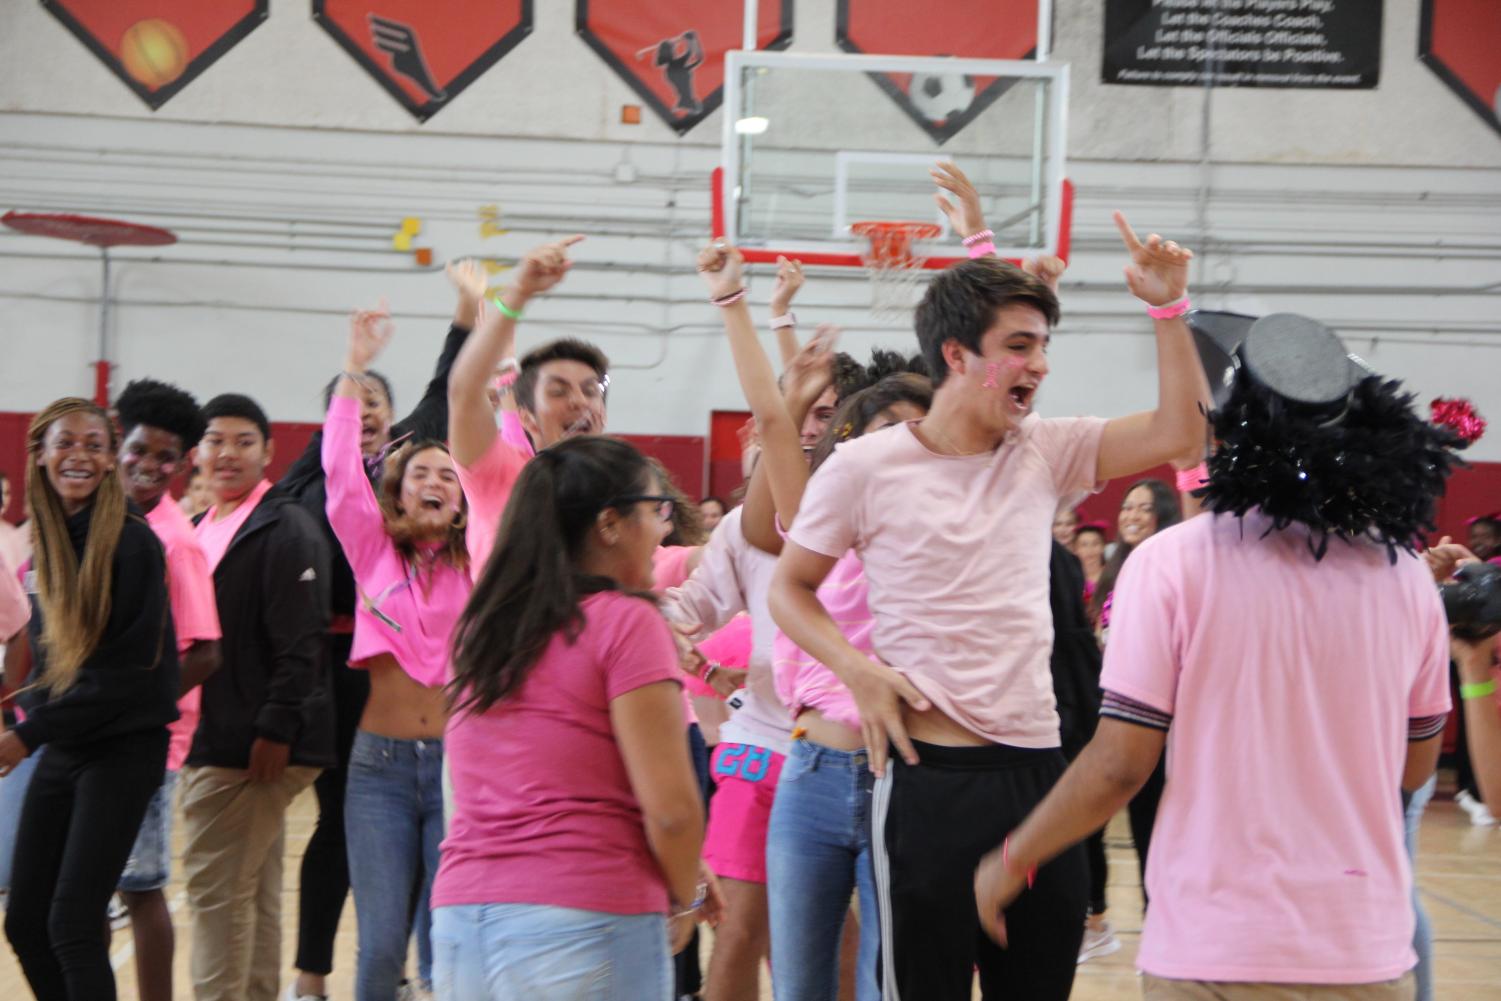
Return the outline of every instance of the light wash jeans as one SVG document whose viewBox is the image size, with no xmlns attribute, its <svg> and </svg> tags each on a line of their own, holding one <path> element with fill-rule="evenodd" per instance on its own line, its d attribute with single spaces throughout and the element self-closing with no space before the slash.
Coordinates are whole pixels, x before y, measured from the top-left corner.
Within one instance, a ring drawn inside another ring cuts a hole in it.
<svg viewBox="0 0 1501 1001">
<path fill-rule="evenodd" d="M 836 750 L 797 739 L 786 758 L 777 789 L 767 836 L 768 905 L 770 918 L 773 992 L 778 1001 L 836 1001 L 841 937 L 852 894 L 858 891 L 861 918 L 856 980 L 856 1001 L 879 1001 L 881 994 L 876 977 L 880 945 L 879 912 L 871 850 L 869 817 L 873 782 L 866 753 Z"/>
<path fill-rule="evenodd" d="M 440 739 L 406 740 L 383 737 L 360 730 L 355 736 L 348 772 L 345 803 L 345 831 L 351 887 L 354 895 L 358 930 L 356 1001 L 388 1001 L 395 997 L 405 964 L 408 942 L 415 931 L 418 948 L 418 979 L 427 984 L 433 980 L 428 896 L 439 862 L 439 847 L 444 835 L 441 770 L 444 750 Z"/>
<path fill-rule="evenodd" d="M 672 973 L 665 915 L 657 914 L 621 915 L 550 906 L 523 904 L 487 904 L 439 907 L 433 912 L 434 990 L 440 1001 L 517 1001 L 522 998 L 555 1001 L 671 1001 Z"/>
<path fill-rule="evenodd" d="M 11 773 L 0 780 L 0 890 L 8 891 L 10 886 L 14 851 L 22 808 L 33 775 L 45 747 L 33 752 L 20 762 Z"/>
<path fill-rule="evenodd" d="M 1432 966 L 1432 930 L 1429 918 L 1419 896 L 1416 883 L 1415 862 L 1420 822 L 1425 809 L 1434 794 L 1437 778 L 1436 774 L 1411 795 L 1403 793 L 1406 846 L 1409 858 L 1414 864 L 1413 904 L 1417 920 L 1413 945 L 1419 959 L 1414 971 L 1417 989 L 1414 1001 L 1433 1001 Z"/>
</svg>

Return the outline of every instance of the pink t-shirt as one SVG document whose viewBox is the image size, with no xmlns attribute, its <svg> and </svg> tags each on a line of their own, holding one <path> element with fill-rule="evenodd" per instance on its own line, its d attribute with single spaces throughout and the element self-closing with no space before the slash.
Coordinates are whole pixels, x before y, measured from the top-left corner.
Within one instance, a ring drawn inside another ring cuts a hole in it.
<svg viewBox="0 0 1501 1001">
<path fill-rule="evenodd" d="M 215 570 L 225 554 L 238 530 L 248 519 L 261 500 L 272 487 L 271 481 L 262 479 L 238 507 L 228 517 L 216 521 L 217 505 L 210 507 L 196 525 L 195 534 L 211 573 Z"/>
<path fill-rule="evenodd" d="M 1049 601 L 1051 522 L 1061 497 L 1095 486 L 1096 459 L 1105 421 L 1099 418 L 1043 419 L 1031 414 L 993 453 L 955 457 L 932 453 L 916 437 L 909 422 L 841 444 L 811 478 L 789 538 L 799 546 L 838 560 L 853 548 L 863 562 L 874 623 L 871 642 L 876 655 L 904 675 L 946 715 L 988 740 L 1024 748 L 1059 747 L 1059 727 L 1050 668 L 1052 621 Z"/>
<path fill-rule="evenodd" d="M 627 775 L 610 719 L 610 701 L 651 683 L 679 680 L 676 649 L 661 614 L 646 600 L 606 591 L 583 600 L 585 624 L 572 646 L 561 633 L 555 635 L 517 693 L 478 716 L 464 711 L 451 717 L 445 735 L 445 755 L 453 783 L 454 809 L 432 893 L 433 907 L 473 904 L 526 903 L 625 914 L 666 912 L 669 900 L 665 880 L 649 848 L 638 803 Z"/>
<path fill-rule="evenodd" d="M 27 596 L 21 585 L 15 569 L 9 564 L 6 552 L 0 552 L 0 647 L 8 639 L 20 631 L 29 622 L 30 608 Z"/>
<path fill-rule="evenodd" d="M 322 438 L 322 461 L 325 472 L 327 516 L 352 569 L 358 594 L 350 664 L 358 667 L 381 653 L 390 654 L 409 677 L 423 685 L 436 688 L 448 680 L 450 638 L 472 590 L 470 573 L 441 560 L 420 575 L 406 561 L 385 530 L 384 516 L 365 471 L 360 451 L 360 403 L 352 398 L 335 396 L 331 401 Z"/>
<path fill-rule="evenodd" d="M 170 496 L 164 496 L 145 518 L 163 545 L 168 578 L 169 597 L 179 654 L 184 653 L 197 642 L 222 639 L 212 575 L 191 523 Z M 180 769 L 185 761 L 199 720 L 201 685 L 187 693 L 178 701 L 179 719 L 168 726 L 170 737 L 167 768 L 173 771 Z"/>
<path fill-rule="evenodd" d="M 802 650 L 780 630 L 774 641 L 774 665 L 778 696 L 794 718 L 804 709 L 816 709 L 827 719 L 859 732 L 861 723 L 857 706 L 851 693 L 830 669 Z M 817 591 L 819 600 L 851 645 L 863 653 L 871 654 L 874 622 L 867 603 L 867 585 L 861 560 L 855 552 L 848 552 L 836 564 Z"/>
<path fill-rule="evenodd" d="M 1244 518 L 1202 516 L 1155 534 L 1132 553 L 1115 588 L 1114 616 L 1101 687 L 1170 715 L 1165 782 L 1146 869 L 1150 900 L 1137 964 L 1149 974 L 1172 979 L 1340 984 L 1394 980 L 1414 965 L 1411 878 L 1398 793 L 1408 746 L 1408 721 L 1449 711 L 1447 623 L 1432 579 L 1421 560 L 1403 554 L 1392 567 L 1384 547 L 1333 541 L 1323 561 L 1314 563 L 1300 528 L 1264 536 L 1270 521 L 1255 510 Z"/>
<path fill-rule="evenodd" d="M 519 451 L 498 433 L 487 450 L 471 467 L 455 461 L 454 465 L 468 504 L 467 540 L 470 553 L 472 578 L 478 580 L 497 539 L 502 516 L 517 479 L 530 456 Z"/>
</svg>

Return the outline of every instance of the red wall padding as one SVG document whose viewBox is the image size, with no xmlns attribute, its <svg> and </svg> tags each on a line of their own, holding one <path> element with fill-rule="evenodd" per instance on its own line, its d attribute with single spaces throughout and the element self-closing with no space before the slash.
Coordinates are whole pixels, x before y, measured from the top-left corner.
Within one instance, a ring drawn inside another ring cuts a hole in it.
<svg viewBox="0 0 1501 1001">
<path fill-rule="evenodd" d="M 686 494 L 700 497 L 704 491 L 726 497 L 740 484 L 738 430 L 750 415 L 737 411 L 715 411 L 712 416 L 709 442 L 702 436 L 622 436 L 664 463 Z M 1438 520 L 1441 534 L 1449 534 L 1462 541 L 1465 537 L 1464 521 L 1473 515 L 1501 510 L 1501 463 L 1477 463 L 1451 477 L 1446 495 L 1441 502 Z M 0 514 L 11 522 L 21 521 L 25 431 L 31 415 L 0 412 L 0 469 L 12 476 L 14 485 L 11 509 Z M 302 450 L 318 424 L 281 422 L 273 424 L 277 452 L 270 471 L 274 480 Z M 1086 499 L 1079 508 L 1086 519 L 1108 522 L 1112 540 L 1119 502 L 1131 483 L 1140 477 L 1111 481 L 1102 492 Z M 1151 474 L 1171 484 L 1175 480 L 1172 468 L 1165 466 Z"/>
</svg>

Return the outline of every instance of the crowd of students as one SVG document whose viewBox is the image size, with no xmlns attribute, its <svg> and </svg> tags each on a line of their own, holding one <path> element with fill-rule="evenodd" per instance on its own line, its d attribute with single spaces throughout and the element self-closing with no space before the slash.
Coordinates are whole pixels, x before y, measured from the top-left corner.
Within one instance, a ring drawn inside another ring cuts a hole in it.
<svg viewBox="0 0 1501 1001">
<path fill-rule="evenodd" d="M 565 337 L 516 356 L 516 330 L 530 304 L 566 279 L 576 236 L 533 249 L 492 303 L 477 265 L 450 266 L 458 307 L 423 399 L 398 422 L 390 382 L 373 368 L 394 332 L 385 304 L 354 313 L 320 432 L 277 484 L 265 476 L 277 444 L 261 406 L 237 393 L 207 401 L 148 378 L 130 383 L 111 412 L 63 398 L 33 418 L 27 440 L 28 537 L 0 533 L 0 629 L 17 720 L 0 737 L 0 804 L 13 825 L 6 932 L 36 998 L 97 1001 L 115 997 L 105 910 L 118 890 L 129 909 L 143 1001 L 172 998 L 173 919 L 166 903 L 174 814 L 180 811 L 194 996 L 201 1001 L 307 1001 L 327 997 L 335 933 L 351 889 L 358 934 L 356 999 L 758 999 L 766 960 L 777 1001 L 969 999 L 976 974 L 986 998 L 1067 999 L 1078 962 L 1119 949 L 1106 915 L 1103 825 L 1126 807 L 1149 903 L 1139 960 L 1147 998 L 1305 997 L 1412 998 L 1420 950 L 1400 795 L 1430 787 L 1449 696 L 1447 627 L 1434 587 L 1472 554 L 1452 544 L 1419 553 L 1455 442 L 1414 415 L 1396 384 L 1353 374 L 1335 338 L 1314 323 L 1250 326 L 1229 402 L 1214 410 L 1186 320 L 1190 252 L 1117 219 L 1127 253 L 1126 284 L 1155 322 L 1158 405 L 1119 419 L 1038 417 L 1062 263 L 998 261 L 973 186 L 950 164 L 932 174 L 972 260 L 935 275 L 914 315 L 918 354 L 879 352 L 866 364 L 838 352 L 830 328 L 801 343 L 791 310 L 803 269 L 782 260 L 770 302 L 778 359 L 761 346 L 738 250 L 717 241 L 696 262 L 756 425 L 742 504 L 687 499 L 660 466 L 608 432 L 609 360 L 592 344 Z M 1455 642 L 1483 761 L 1478 788 L 1501 796 L 1491 642 Z M 281 892 L 287 806 L 312 786 L 319 818 L 301 863 L 294 981 L 283 985 Z M 1115 544 L 1072 512 L 1089 490 L 1172 461 L 1179 483 L 1140 480 L 1125 493 Z M 190 464 L 202 501 L 167 494 Z M 715 927 L 707 972 L 698 970 L 700 924 Z"/>
</svg>

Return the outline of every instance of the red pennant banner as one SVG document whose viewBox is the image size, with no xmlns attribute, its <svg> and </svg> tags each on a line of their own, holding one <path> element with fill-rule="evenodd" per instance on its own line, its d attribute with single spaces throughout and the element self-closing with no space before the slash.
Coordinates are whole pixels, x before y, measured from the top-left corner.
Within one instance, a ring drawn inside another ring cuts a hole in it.
<svg viewBox="0 0 1501 1001">
<path fill-rule="evenodd" d="M 313 17 L 371 76 L 420 121 L 428 120 L 531 33 L 533 21 L 531 0 L 312 0 Z"/>
<path fill-rule="evenodd" d="M 1501 3 L 1496 0 L 1423 0 L 1419 55 L 1443 81 L 1493 129 L 1501 134 Z"/>
<path fill-rule="evenodd" d="M 706 3 L 702 0 L 577 0 L 576 19 L 577 32 L 632 88 L 657 115 L 680 135 L 686 133 L 720 106 L 723 94 L 725 52 L 743 47 L 744 9 L 739 2 Z M 757 42 L 758 49 L 784 49 L 792 38 L 792 0 L 759 0 Z"/>
<path fill-rule="evenodd" d="M 942 11 L 917 16 L 909 0 L 839 0 L 836 41 L 845 52 L 860 53 L 1018 60 L 1032 58 L 1037 48 L 1038 0 L 959 0 Z M 870 76 L 910 118 L 941 144 L 959 132 L 1005 91 L 1012 81 L 957 73 L 915 74 L 876 73 Z"/>
<path fill-rule="evenodd" d="M 43 6 L 59 20 L 117 76 L 153 110 L 161 107 L 268 17 L 268 0 L 42 0 Z"/>
</svg>

